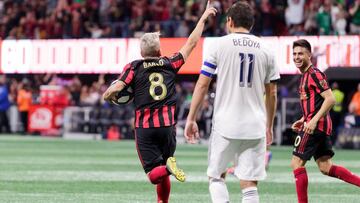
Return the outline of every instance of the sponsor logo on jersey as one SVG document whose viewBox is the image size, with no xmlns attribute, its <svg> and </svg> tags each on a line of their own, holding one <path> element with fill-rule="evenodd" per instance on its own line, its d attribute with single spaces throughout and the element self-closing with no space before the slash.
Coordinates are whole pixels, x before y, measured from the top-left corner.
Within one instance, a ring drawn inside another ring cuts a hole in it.
<svg viewBox="0 0 360 203">
<path fill-rule="evenodd" d="M 307 92 L 300 92 L 300 100 L 304 100 L 308 99 L 308 97 L 306 93 Z"/>
</svg>

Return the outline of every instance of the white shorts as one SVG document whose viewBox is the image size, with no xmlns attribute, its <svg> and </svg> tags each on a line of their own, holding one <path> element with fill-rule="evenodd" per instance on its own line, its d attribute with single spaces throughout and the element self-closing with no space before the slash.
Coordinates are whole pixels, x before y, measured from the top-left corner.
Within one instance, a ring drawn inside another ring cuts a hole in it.
<svg viewBox="0 0 360 203">
<path fill-rule="evenodd" d="M 235 167 L 234 174 L 241 180 L 246 180 L 253 181 L 264 180 L 266 177 L 265 163 L 266 145 L 266 139 L 264 138 L 256 139 L 252 140 L 236 139 L 229 139 L 222 136 L 213 131 L 211 134 L 210 139 L 208 155 L 208 163 L 207 176 L 215 178 L 220 178 L 222 173 L 226 172 L 229 163 L 233 162 Z"/>
</svg>

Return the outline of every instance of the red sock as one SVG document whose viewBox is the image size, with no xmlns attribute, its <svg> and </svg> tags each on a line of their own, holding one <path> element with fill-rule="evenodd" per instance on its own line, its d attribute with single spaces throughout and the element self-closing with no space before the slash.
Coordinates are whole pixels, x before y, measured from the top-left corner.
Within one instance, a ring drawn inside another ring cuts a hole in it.
<svg viewBox="0 0 360 203">
<path fill-rule="evenodd" d="M 352 173 L 352 172 L 345 168 L 341 166 L 332 165 L 329 172 L 329 176 L 340 179 L 346 182 L 357 186 L 360 187 L 360 177 Z"/>
<path fill-rule="evenodd" d="M 308 178 L 307 174 L 306 169 L 302 167 L 303 168 L 299 168 L 293 171 L 295 177 L 296 189 L 298 199 L 298 203 L 307 203 L 308 201 L 307 193 L 308 183 Z"/>
<path fill-rule="evenodd" d="M 149 172 L 148 176 L 152 184 L 156 184 L 160 183 L 163 179 L 165 177 L 169 175 L 168 170 L 167 172 L 166 166 L 159 166 L 154 168 Z"/>
<path fill-rule="evenodd" d="M 157 189 L 158 203 L 168 203 L 170 193 L 171 185 L 169 176 L 165 177 L 164 177 L 162 181 L 158 184 L 157 185 Z"/>
</svg>

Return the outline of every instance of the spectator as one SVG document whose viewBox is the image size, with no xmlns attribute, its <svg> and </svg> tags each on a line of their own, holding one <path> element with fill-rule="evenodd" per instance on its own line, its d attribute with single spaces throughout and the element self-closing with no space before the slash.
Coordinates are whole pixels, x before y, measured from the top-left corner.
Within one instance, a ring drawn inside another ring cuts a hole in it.
<svg viewBox="0 0 360 203">
<path fill-rule="evenodd" d="M 189 31 L 190 31 L 188 26 L 187 25 L 186 21 L 181 21 L 179 26 L 177 28 L 174 35 L 176 37 L 187 37 L 189 35 Z"/>
<path fill-rule="evenodd" d="M 315 0 L 314 0 L 310 2 L 309 7 L 305 10 L 305 14 L 304 20 L 305 18 L 304 31 L 309 35 L 316 35 L 318 34 L 317 15 L 319 8 L 320 4 Z"/>
<path fill-rule="evenodd" d="M 288 26 L 300 24 L 303 22 L 304 14 L 304 8 L 305 0 L 288 0 L 288 7 L 285 12 L 286 21 Z"/>
<path fill-rule="evenodd" d="M 351 113 L 355 115 L 356 116 L 360 116 L 360 82 L 357 87 L 357 90 L 353 96 L 350 103 L 349 108 L 349 113 Z"/>
<path fill-rule="evenodd" d="M 353 4 L 349 10 L 349 13 L 352 18 L 350 25 L 350 33 L 353 34 L 360 34 L 360 0 L 355 0 L 354 4 Z"/>
<path fill-rule="evenodd" d="M 333 27 L 335 34 L 340 35 L 345 35 L 346 33 L 346 23 L 347 25 L 346 18 L 346 13 L 344 9 L 343 4 L 339 4 L 341 3 L 337 4 L 337 7 L 333 8 L 337 10 L 333 19 Z"/>
<path fill-rule="evenodd" d="M 336 141 L 337 140 L 338 128 L 341 122 L 342 114 L 342 109 L 344 97 L 344 93 L 339 89 L 339 86 L 337 82 L 334 82 L 332 85 L 332 91 L 336 102 L 332 109 L 331 108 L 330 114 L 333 124 L 333 135 L 332 133 L 331 140 L 334 145 Z"/>
<path fill-rule="evenodd" d="M 6 84 L 6 79 L 5 75 L 0 75 L 0 132 L 3 132 L 3 128 L 5 133 L 10 133 L 9 119 L 8 118 L 7 112 L 10 106 L 9 97 L 9 93 L 8 88 Z"/>
<path fill-rule="evenodd" d="M 316 17 L 317 18 L 317 22 L 319 29 L 319 35 L 330 35 L 332 26 L 331 25 L 331 4 L 330 0 L 325 0 L 324 3 L 323 7 L 320 9 Z"/>
<path fill-rule="evenodd" d="M 139 36 L 146 32 L 153 32 L 161 28 L 163 37 L 181 37 L 195 26 L 196 20 L 200 15 L 199 11 L 206 5 L 204 0 L 175 0 L 171 1 L 161 0 L 140 0 L 136 1 L 130 0 L 50 0 L 14 1 L 6 0 L 0 2 L 0 38 L 5 39 L 30 39 L 89 38 L 134 37 Z M 252 32 L 259 35 L 285 35 L 289 34 L 296 35 L 302 34 L 315 35 L 319 34 L 317 30 L 317 24 L 322 27 L 320 34 L 327 34 L 333 29 L 335 34 L 345 34 L 345 28 L 349 27 L 352 34 L 360 34 L 359 5 L 360 0 L 337 0 L 333 7 L 331 0 L 252 0 L 248 2 L 255 10 L 256 23 Z M 225 25 L 226 18 L 225 13 L 232 4 L 234 0 L 213 0 L 211 4 L 219 10 L 217 17 L 210 19 L 203 36 L 220 36 L 226 34 Z M 322 17 L 328 18 L 324 8 L 319 9 L 320 5 L 324 1 L 324 6 L 330 5 L 332 24 L 327 28 L 328 20 Z M 349 22 L 344 21 L 348 16 L 352 16 Z M 345 11 L 345 7 L 350 9 Z M 291 33 L 287 33 L 290 28 Z"/>
<path fill-rule="evenodd" d="M 260 3 L 259 11 L 261 18 L 261 22 L 262 30 L 261 35 L 264 36 L 269 36 L 273 35 L 273 29 L 275 22 L 274 24 L 273 17 L 273 9 L 271 5 L 269 0 L 261 0 L 261 5 Z"/>
<path fill-rule="evenodd" d="M 32 103 L 32 95 L 29 82 L 27 81 L 23 81 L 22 86 L 19 91 L 18 93 L 17 100 L 18 109 L 20 113 L 21 121 L 23 128 L 22 133 L 25 134 L 28 132 L 28 112 Z"/>
</svg>

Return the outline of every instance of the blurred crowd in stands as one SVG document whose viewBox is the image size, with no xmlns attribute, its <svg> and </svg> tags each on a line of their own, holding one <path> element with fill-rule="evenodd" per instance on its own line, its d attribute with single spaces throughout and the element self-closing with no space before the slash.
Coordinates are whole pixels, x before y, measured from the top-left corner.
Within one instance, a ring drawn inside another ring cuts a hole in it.
<svg viewBox="0 0 360 203">
<path fill-rule="evenodd" d="M 187 37 L 194 27 L 206 4 L 207 0 L 0 0 L 0 39 L 66 39 L 89 38 L 119 38 L 139 37 L 145 32 L 161 31 L 162 37 Z M 312 35 L 333 35 L 360 34 L 360 0 L 249 0 L 256 13 L 256 22 L 252 30 L 253 34 L 264 36 Z M 30 105 L 40 103 L 40 85 L 52 85 L 61 87 L 62 96 L 57 102 L 64 106 L 94 107 L 92 117 L 101 117 L 115 112 L 107 109 L 114 109 L 100 98 L 109 83 L 117 77 L 113 75 L 67 75 L 45 74 L 34 74 L 30 75 L 0 75 L 0 132 L 9 132 L 8 111 L 11 105 L 16 106 L 19 112 L 22 123 L 26 123 Z M 208 21 L 203 36 L 220 36 L 225 34 L 226 11 L 235 0 L 211 0 L 212 4 L 219 11 L 217 16 Z M 194 83 L 185 80 L 177 84 L 179 103 L 178 110 L 179 126 L 183 125 L 182 121 L 186 118 L 187 113 L 191 99 Z M 344 108 L 335 110 L 341 114 L 341 124 L 345 113 L 349 113 L 355 117 L 344 122 L 354 126 L 360 125 L 360 84 L 354 97 L 347 95 L 349 102 L 344 102 Z M 208 136 L 211 128 L 212 105 L 215 94 L 213 85 L 210 93 L 204 102 L 202 114 L 198 118 L 202 136 Z M 293 81 L 279 87 L 279 102 L 286 97 L 297 98 L 297 82 L 295 77 Z M 132 105 L 127 105 L 126 116 L 130 115 Z M 27 132 L 27 125 L 23 125 L 22 132 Z M 92 124 L 88 123 L 88 130 L 91 131 Z M 97 113 L 96 108 L 100 109 Z"/>
<path fill-rule="evenodd" d="M 61 91 L 59 97 L 55 97 L 51 102 L 57 106 L 67 107 L 72 106 L 90 108 L 89 120 L 84 120 L 83 112 L 79 114 L 74 114 L 74 118 L 70 121 L 74 127 L 78 132 L 106 134 L 108 130 L 113 130 L 114 126 L 120 129 L 125 128 L 124 132 L 126 138 L 131 138 L 132 134 L 130 130 L 132 128 L 133 110 L 133 104 L 118 106 L 111 105 L 103 101 L 101 97 L 107 87 L 118 75 L 67 75 L 45 74 L 32 74 L 30 75 L 0 75 L 0 128 L 1 132 L 6 133 L 10 132 L 9 121 L 9 109 L 11 106 L 15 107 L 19 113 L 19 119 L 23 124 L 27 122 L 30 106 L 36 104 L 45 104 L 41 99 L 41 87 L 45 85 L 61 87 Z M 337 103 L 334 107 L 332 112 L 335 134 L 337 127 L 360 127 L 360 84 L 349 92 L 343 92 L 337 83 L 333 82 L 332 87 Z M 178 104 L 177 109 L 178 127 L 182 128 L 184 126 L 187 114 L 189 110 L 192 94 L 195 84 L 192 80 L 181 80 L 176 85 L 178 97 Z M 198 123 L 201 130 L 201 136 L 205 138 L 209 136 L 211 129 L 211 122 L 216 83 L 214 82 L 211 86 L 209 93 L 203 103 L 201 112 L 198 116 Z M 278 110 L 281 110 L 281 101 L 285 98 L 298 98 L 297 87 L 299 77 L 290 77 L 290 79 L 284 78 L 279 85 L 278 92 Z M 27 125 L 22 125 L 20 132 L 27 133 Z M 293 112 L 294 119 L 298 118 L 301 112 Z"/>
<path fill-rule="evenodd" d="M 72 106 L 81 107 L 90 107 L 90 117 L 88 122 L 84 122 L 83 114 L 72 122 L 78 122 L 77 130 L 82 132 L 93 133 L 102 133 L 107 130 L 112 125 L 118 123 L 120 128 L 125 124 L 128 126 L 133 125 L 129 122 L 134 115 L 132 104 L 119 106 L 112 105 L 107 103 L 102 99 L 102 95 L 112 81 L 116 79 L 119 75 L 76 75 L 36 74 L 18 75 L 0 75 L 0 132 L 6 133 L 10 133 L 9 116 L 13 116 L 9 111 L 11 106 L 16 107 L 16 112 L 19 112 L 19 120 L 22 124 L 17 132 L 26 134 L 28 132 L 27 125 L 29 117 L 29 111 L 32 105 L 53 105 L 57 107 L 68 107 Z M 179 125 L 185 125 L 181 121 L 185 120 L 190 106 L 191 98 L 195 83 L 187 81 L 182 81 L 176 84 L 177 93 L 178 97 L 177 116 L 180 120 Z M 209 135 L 210 129 L 210 122 L 212 115 L 212 105 L 214 97 L 214 85 L 211 91 L 203 106 L 204 112 L 199 116 L 199 120 L 204 120 L 201 126 L 208 132 L 201 132 L 205 135 Z M 44 86 L 53 87 L 60 87 L 59 93 L 50 100 L 46 100 L 41 92 Z"/>
<path fill-rule="evenodd" d="M 206 4 L 206 0 L 1 0 L 0 5 L 0 39 L 41 39 L 106 38 L 120 38 L 138 37 L 146 32 L 160 31 L 163 37 L 187 37 L 194 27 Z M 360 34 L 360 0 L 248 0 L 254 8 L 256 13 L 256 22 L 252 32 L 257 35 L 268 36 L 301 35 L 333 35 Z M 218 15 L 214 18 L 210 19 L 204 31 L 204 36 L 220 36 L 225 34 L 226 11 L 235 0 L 213 0 L 212 5 L 218 9 Z"/>
</svg>

